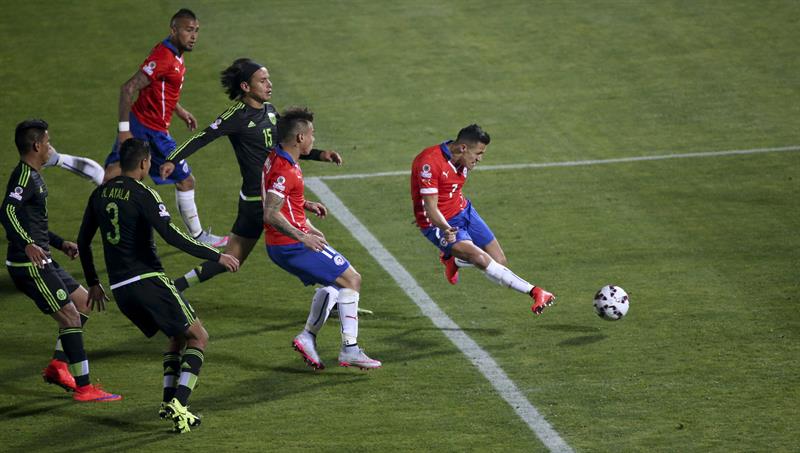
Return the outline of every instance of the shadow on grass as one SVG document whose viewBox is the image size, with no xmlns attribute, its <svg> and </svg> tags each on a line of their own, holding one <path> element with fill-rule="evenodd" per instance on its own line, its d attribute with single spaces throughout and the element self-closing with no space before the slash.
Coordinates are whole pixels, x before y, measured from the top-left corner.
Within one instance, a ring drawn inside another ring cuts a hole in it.
<svg viewBox="0 0 800 453">
<path fill-rule="evenodd" d="M 542 329 L 563 332 L 583 333 L 588 335 L 576 336 L 562 341 L 557 344 L 560 346 L 583 346 L 601 341 L 607 338 L 607 336 L 599 333 L 600 329 L 596 327 L 566 324 L 557 324 L 555 325 L 546 325 L 539 327 Z"/>
</svg>

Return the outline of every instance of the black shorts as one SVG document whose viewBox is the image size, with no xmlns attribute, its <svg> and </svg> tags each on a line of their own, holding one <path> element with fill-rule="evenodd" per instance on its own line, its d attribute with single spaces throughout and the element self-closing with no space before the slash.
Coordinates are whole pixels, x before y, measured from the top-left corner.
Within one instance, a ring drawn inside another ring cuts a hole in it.
<svg viewBox="0 0 800 453">
<path fill-rule="evenodd" d="M 69 295 L 80 287 L 79 283 L 54 261 L 45 265 L 44 269 L 40 269 L 31 263 L 7 263 L 7 269 L 16 287 L 35 302 L 38 308 L 45 314 L 52 314 L 58 311 L 70 302 Z"/>
<path fill-rule="evenodd" d="M 264 228 L 263 215 L 263 207 L 261 201 L 247 201 L 240 198 L 239 200 L 237 218 L 230 232 L 244 238 L 255 239 L 259 239 Z"/>
<path fill-rule="evenodd" d="M 169 337 L 174 337 L 185 333 L 196 320 L 195 312 L 191 306 L 175 287 L 172 281 L 163 274 L 158 274 L 116 288 L 112 290 L 115 299 L 120 311 L 134 323 L 148 338 L 154 336 L 159 330 L 163 332 Z"/>
</svg>

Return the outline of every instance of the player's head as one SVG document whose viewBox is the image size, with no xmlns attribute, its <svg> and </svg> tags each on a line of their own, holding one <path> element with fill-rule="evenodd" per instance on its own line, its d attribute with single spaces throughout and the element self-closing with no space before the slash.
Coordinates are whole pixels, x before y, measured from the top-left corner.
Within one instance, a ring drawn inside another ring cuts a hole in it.
<svg viewBox="0 0 800 453">
<path fill-rule="evenodd" d="M 285 148 L 296 146 L 300 148 L 300 154 L 305 155 L 309 153 L 313 147 L 314 139 L 313 112 L 304 107 L 292 107 L 283 112 L 277 124 L 277 134 L 279 143 Z"/>
<path fill-rule="evenodd" d="M 472 124 L 465 127 L 460 130 L 455 141 L 449 145 L 453 155 L 453 159 L 457 165 L 463 166 L 470 170 L 472 170 L 482 158 L 485 152 L 487 146 L 490 142 L 490 136 L 478 124 Z"/>
<path fill-rule="evenodd" d="M 170 39 L 172 43 L 181 53 L 192 51 L 196 42 L 199 31 L 199 22 L 194 12 L 186 8 L 182 8 L 173 15 L 170 21 Z"/>
<path fill-rule="evenodd" d="M 272 90 L 272 85 L 267 68 L 249 58 L 239 58 L 232 63 L 228 68 L 221 72 L 221 83 L 226 92 L 231 100 L 248 97 L 262 103 L 267 101 L 271 98 Z"/>
<path fill-rule="evenodd" d="M 148 172 L 150 168 L 150 152 L 148 142 L 140 139 L 130 138 L 121 144 L 119 151 L 120 157 L 120 168 L 123 173 L 138 173 L 141 169 L 141 174 L 139 179 L 143 178 Z"/>
<path fill-rule="evenodd" d="M 48 123 L 41 119 L 31 119 L 20 122 L 16 127 L 15 134 L 15 143 L 19 153 L 22 156 L 32 152 L 41 153 L 40 156 L 42 163 L 46 162 L 49 155 L 50 141 L 49 143 Z"/>
</svg>

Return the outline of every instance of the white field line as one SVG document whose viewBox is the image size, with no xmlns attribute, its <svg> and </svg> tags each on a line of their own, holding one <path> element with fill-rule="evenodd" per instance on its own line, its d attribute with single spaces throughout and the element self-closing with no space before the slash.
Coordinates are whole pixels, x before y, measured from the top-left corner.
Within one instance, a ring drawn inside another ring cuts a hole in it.
<svg viewBox="0 0 800 453">
<path fill-rule="evenodd" d="M 785 147 L 763 148 L 740 150 L 712 151 L 646 156 L 640 156 L 593 160 L 587 160 L 541 163 L 528 163 L 493 165 L 478 165 L 475 170 L 487 171 L 494 170 L 506 170 L 534 168 L 564 167 L 598 165 L 606 164 L 650 161 L 672 159 L 711 157 L 781 152 L 800 151 L 800 146 L 789 146 Z M 320 176 L 319 179 L 329 180 L 369 178 L 374 177 L 409 175 L 410 170 L 398 171 Z"/>
<path fill-rule="evenodd" d="M 349 210 L 320 178 L 307 178 L 304 185 L 313 191 L 328 208 L 330 213 L 337 217 L 349 231 L 396 282 L 407 295 L 448 339 L 469 359 L 549 450 L 553 452 L 572 452 L 571 448 L 559 435 L 520 391 L 492 357 L 464 332 L 452 319 L 447 316 L 419 285 L 412 276 L 393 256 L 382 244 Z"/>
</svg>

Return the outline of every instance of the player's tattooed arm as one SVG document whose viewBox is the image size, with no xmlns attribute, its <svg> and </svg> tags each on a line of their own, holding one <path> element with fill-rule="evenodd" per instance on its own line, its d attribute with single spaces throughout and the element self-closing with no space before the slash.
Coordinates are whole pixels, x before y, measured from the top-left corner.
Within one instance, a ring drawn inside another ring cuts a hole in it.
<svg viewBox="0 0 800 453">
<path fill-rule="evenodd" d="M 264 222 L 272 226 L 285 235 L 301 242 L 312 250 L 319 251 L 327 244 L 323 237 L 312 234 L 307 234 L 293 226 L 280 212 L 282 207 L 285 202 L 285 199 L 272 192 L 267 192 L 264 201 Z"/>
<path fill-rule="evenodd" d="M 140 69 L 135 74 L 121 86 L 120 91 L 118 113 L 120 123 L 129 123 L 129 114 L 135 98 L 141 90 L 150 84 L 150 80 Z M 128 127 L 128 130 L 120 130 L 117 140 L 121 143 L 128 139 L 133 137 Z"/>
</svg>

